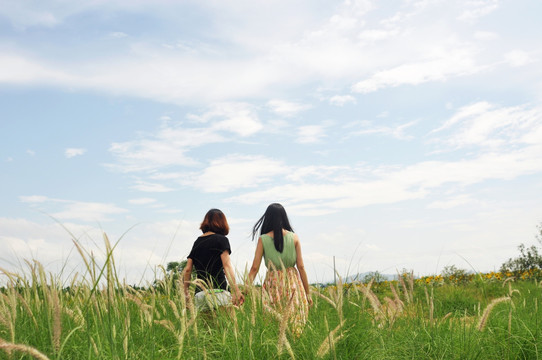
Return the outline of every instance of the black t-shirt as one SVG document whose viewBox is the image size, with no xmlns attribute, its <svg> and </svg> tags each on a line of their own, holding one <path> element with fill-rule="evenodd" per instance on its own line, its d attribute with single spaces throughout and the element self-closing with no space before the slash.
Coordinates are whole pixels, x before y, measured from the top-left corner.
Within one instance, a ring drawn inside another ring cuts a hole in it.
<svg viewBox="0 0 542 360">
<path fill-rule="evenodd" d="M 228 238 L 226 236 L 218 234 L 210 234 L 212 235 L 198 237 L 194 244 L 192 249 L 187 258 L 192 259 L 197 278 L 202 280 L 207 283 L 211 283 L 213 288 L 227 290 L 227 283 L 221 258 L 221 254 L 226 250 L 231 254 L 231 250 Z M 197 291 L 201 291 L 201 289 L 197 287 Z"/>
</svg>

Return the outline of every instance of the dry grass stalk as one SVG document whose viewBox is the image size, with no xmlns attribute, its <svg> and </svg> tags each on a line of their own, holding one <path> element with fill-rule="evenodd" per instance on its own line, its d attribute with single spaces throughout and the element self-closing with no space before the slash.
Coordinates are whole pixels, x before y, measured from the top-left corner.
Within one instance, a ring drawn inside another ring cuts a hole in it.
<svg viewBox="0 0 542 360">
<path fill-rule="evenodd" d="M 22 295 L 17 292 L 18 293 L 16 293 L 19 299 L 21 304 L 26 311 L 30 316 L 37 330 L 38 327 L 38 324 L 36 319 L 28 303 Z"/>
<path fill-rule="evenodd" d="M 11 352 L 16 351 L 22 352 L 28 354 L 34 358 L 40 360 L 51 360 L 47 356 L 36 349 L 32 347 L 22 344 L 17 344 L 5 342 L 3 339 L 0 339 L 0 349 L 1 349 L 11 354 Z"/>
<path fill-rule="evenodd" d="M 93 350 L 94 352 L 96 357 L 97 357 L 98 359 L 99 353 L 96 343 L 92 337 L 90 338 L 91 342 L 92 346 L 93 346 Z"/>
<path fill-rule="evenodd" d="M 128 293 L 126 293 L 125 297 L 126 295 L 127 300 L 129 300 L 133 302 L 140 308 L 141 312 L 141 318 L 142 322 L 147 322 L 145 323 L 149 324 L 152 322 L 152 314 L 151 312 L 153 308 L 149 305 L 144 303 L 143 302 L 138 296 Z"/>
<path fill-rule="evenodd" d="M 393 295 L 396 306 L 401 310 L 404 308 L 404 304 L 399 295 L 395 287 L 391 281 L 390 283 L 390 288 Z"/>
<path fill-rule="evenodd" d="M 433 323 L 434 319 L 434 291 L 432 287 L 431 289 L 431 293 L 429 299 L 429 320 L 431 324 Z"/>
<path fill-rule="evenodd" d="M 429 320 L 431 324 L 433 323 L 434 319 L 434 295 L 433 288 L 431 288 L 431 294 L 430 296 L 427 290 L 427 287 L 424 287 L 424 291 L 426 298 L 427 305 L 429 308 Z"/>
<path fill-rule="evenodd" d="M 68 308 L 67 307 L 63 308 L 63 312 L 69 316 L 73 321 L 77 323 L 78 326 L 84 327 L 85 325 L 85 320 L 81 310 L 78 305 L 77 307 L 76 305 L 75 310 Z"/>
<path fill-rule="evenodd" d="M 2 301 L 0 311 L 0 323 L 4 324 L 8 328 L 10 332 L 11 341 L 14 342 L 15 340 L 15 331 L 16 309 L 16 305 L 17 304 L 13 305 L 11 298 L 4 294 L 0 293 Z"/>
<path fill-rule="evenodd" d="M 365 297 L 369 302 L 370 303 L 373 310 L 377 316 L 377 318 L 381 318 L 383 315 L 382 306 L 377 296 L 367 287 L 360 283 L 360 287 Z"/>
<path fill-rule="evenodd" d="M 509 277 L 503 281 L 502 285 L 503 287 L 509 282 L 513 282 L 515 281 L 515 277 Z"/>
<path fill-rule="evenodd" d="M 413 302 L 414 284 L 414 278 L 413 271 L 411 271 L 408 275 L 409 294 L 410 301 Z"/>
<path fill-rule="evenodd" d="M 180 320 L 181 318 L 179 314 L 179 312 L 176 304 L 173 300 L 169 299 L 168 301 L 171 309 L 172 309 L 173 313 L 174 314 L 176 319 Z"/>
<path fill-rule="evenodd" d="M 54 349 L 58 352 L 60 348 L 60 342 L 62 330 L 61 318 L 61 314 L 60 303 L 57 291 L 52 290 L 51 293 L 52 307 L 53 329 L 53 336 L 52 340 Z"/>
<path fill-rule="evenodd" d="M 279 356 L 282 352 L 284 347 L 290 352 L 291 351 L 291 347 L 286 336 L 286 331 L 288 323 L 290 317 L 293 312 L 293 306 L 294 302 L 295 290 L 294 290 L 291 296 L 287 305 L 283 310 L 282 318 L 280 320 L 279 330 L 278 341 L 277 347 Z"/>
<path fill-rule="evenodd" d="M 513 289 L 512 287 L 512 283 L 510 283 L 512 282 L 508 283 L 508 296 L 511 297 L 512 297 L 514 293 L 516 293 L 520 294 L 520 291 L 516 289 Z"/>
<path fill-rule="evenodd" d="M 265 303 L 263 305 L 264 310 L 272 315 L 276 320 L 280 322 L 282 319 L 282 315 L 272 307 Z"/>
<path fill-rule="evenodd" d="M 371 290 L 372 286 L 374 283 L 375 279 L 373 277 L 366 286 L 367 290 Z M 365 306 L 365 302 L 367 299 L 367 297 L 366 297 L 364 292 L 362 291 L 363 296 L 364 295 L 363 299 L 364 299 L 363 307 Z M 361 285 L 363 285 L 362 283 Z M 361 289 L 363 290 L 363 288 Z"/>
<path fill-rule="evenodd" d="M 125 359 L 129 359 L 128 358 L 129 351 L 128 353 L 129 338 L 128 334 L 130 333 L 130 317 L 128 313 L 128 316 L 125 317 L 124 326 L 125 327 L 124 330 L 123 349 L 124 351 Z"/>
<path fill-rule="evenodd" d="M 171 332 L 175 334 L 176 334 L 175 330 L 175 326 L 173 324 L 170 320 L 165 319 L 163 320 L 154 320 L 154 323 L 162 326 Z"/>
<path fill-rule="evenodd" d="M 9 311 L 8 306 L 6 303 L 5 298 L 7 298 L 7 296 L 1 293 L 0 294 L 0 324 L 2 324 L 9 329 L 11 321 L 10 320 L 11 316 L 11 312 Z"/>
<path fill-rule="evenodd" d="M 340 323 L 343 319 L 343 313 L 342 309 L 343 303 L 343 294 L 344 296 L 343 284 L 342 279 L 339 275 L 339 279 L 337 283 L 337 287 L 335 291 L 332 292 L 334 296 L 334 298 L 336 305 L 336 309 L 338 313 Z"/>
<path fill-rule="evenodd" d="M 439 326 L 443 324 L 452 314 L 452 312 L 447 313 L 441 320 L 440 318 L 439 325 Z"/>
<path fill-rule="evenodd" d="M 487 323 L 487 321 L 491 312 L 496 305 L 503 302 L 508 302 L 512 299 L 508 296 L 504 296 L 506 297 L 497 298 L 491 301 L 486 308 L 483 313 L 478 323 L 477 328 L 479 331 L 483 331 Z"/>
<path fill-rule="evenodd" d="M 409 301 L 408 291 L 406 285 L 404 281 L 403 275 L 398 273 L 398 280 L 403 290 L 404 296 L 408 303 Z"/>
<path fill-rule="evenodd" d="M 2 312 L 0 312 L 0 324 L 4 325 L 6 328 L 10 328 L 10 321 L 8 321 L 8 320 Z"/>
<path fill-rule="evenodd" d="M 344 324 L 344 319 L 335 329 L 331 331 L 321 344 L 317 352 L 317 357 L 321 358 L 327 355 L 330 350 L 330 349 L 334 348 L 335 344 L 343 337 L 344 333 L 337 335 L 336 334 L 342 327 Z M 328 324 L 326 318 L 326 328 L 328 328 L 329 330 Z"/>
<path fill-rule="evenodd" d="M 336 309 L 337 309 L 337 305 L 333 300 L 326 296 L 322 293 L 319 291 L 315 293 L 331 305 Z"/>
<path fill-rule="evenodd" d="M 386 314 L 390 327 L 394 323 L 396 319 L 402 311 L 402 309 L 398 307 L 396 302 L 390 298 L 385 296 L 384 300 L 385 302 L 385 306 L 383 306 L 384 313 Z"/>
</svg>

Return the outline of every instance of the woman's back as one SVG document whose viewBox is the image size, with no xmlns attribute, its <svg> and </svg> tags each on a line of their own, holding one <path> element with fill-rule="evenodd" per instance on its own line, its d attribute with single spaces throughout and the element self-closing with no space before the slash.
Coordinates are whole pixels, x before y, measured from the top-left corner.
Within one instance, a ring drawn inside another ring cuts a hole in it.
<svg viewBox="0 0 542 360">
<path fill-rule="evenodd" d="M 285 231 L 283 238 L 283 249 L 282 253 L 276 250 L 273 237 L 268 234 L 262 234 L 261 237 L 263 248 L 265 265 L 268 269 L 272 266 L 276 269 L 286 268 L 295 266 L 297 257 L 295 246 L 295 235 L 293 232 Z"/>
<path fill-rule="evenodd" d="M 227 237 L 219 234 L 202 235 L 196 240 L 188 257 L 192 259 L 196 272 L 196 277 L 206 282 L 210 282 L 213 288 L 227 289 L 227 284 L 222 264 L 221 255 L 226 249 L 231 255 L 231 248 Z"/>
</svg>

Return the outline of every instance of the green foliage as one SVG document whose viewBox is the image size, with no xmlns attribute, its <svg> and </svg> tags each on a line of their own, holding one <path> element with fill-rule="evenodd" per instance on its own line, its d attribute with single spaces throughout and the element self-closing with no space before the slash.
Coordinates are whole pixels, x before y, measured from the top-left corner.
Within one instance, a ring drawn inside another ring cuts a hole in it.
<svg viewBox="0 0 542 360">
<path fill-rule="evenodd" d="M 166 271 L 169 272 L 174 273 L 181 274 L 185 267 L 186 267 L 187 261 L 188 260 L 184 260 L 180 262 L 170 262 L 167 264 Z"/>
<path fill-rule="evenodd" d="M 387 280 L 386 276 L 382 274 L 378 271 L 373 271 L 375 272 L 370 272 L 365 275 L 362 280 L 363 283 L 368 283 L 371 281 L 375 281 L 373 282 L 379 283 L 384 281 Z"/>
<path fill-rule="evenodd" d="M 176 289 L 180 286 L 182 273 L 187 263 L 187 259 L 179 262 L 174 261 L 168 263 L 165 270 L 163 279 L 156 279 L 153 283 L 153 287 L 158 291 L 162 292 L 166 292 L 169 287 Z M 191 278 L 194 279 L 196 273 L 192 272 Z"/>
<path fill-rule="evenodd" d="M 106 263 L 100 267 L 93 259 L 88 260 L 87 275 L 68 281 L 70 288 L 65 290 L 55 274 L 46 274 L 41 265 L 29 263 L 30 276 L 0 272 L 0 276 L 7 276 L 6 286 L 0 289 L 0 359 L 37 359 L 28 350 L 39 352 L 48 359 L 285 359 L 542 359 L 542 313 L 539 309 L 542 296 L 542 284 L 534 280 L 539 273 L 529 270 L 513 281 L 500 273 L 468 275 L 469 281 L 452 283 L 443 279 L 463 276 L 465 271 L 452 266 L 444 268 L 442 275 L 414 279 L 413 274 L 405 271 L 394 281 L 383 280 L 372 287 L 358 283 L 342 284 L 312 290 L 314 305 L 310 310 L 307 325 L 299 338 L 292 335 L 281 320 L 288 312 L 273 315 L 264 309 L 260 287 L 245 287 L 246 303 L 238 309 L 227 309 L 213 313 L 196 313 L 186 306 L 183 291 L 172 279 L 182 273 L 183 262 L 171 262 L 163 270 L 165 279 L 157 281 L 158 286 L 135 289 L 120 282 L 116 275 L 110 246 Z"/>
<path fill-rule="evenodd" d="M 454 265 L 450 265 L 444 267 L 441 273 L 441 275 L 446 283 L 455 284 L 467 283 L 470 279 L 469 274 L 467 270 L 458 268 Z"/>
<path fill-rule="evenodd" d="M 540 253 L 538 248 L 534 245 L 527 247 L 523 244 L 518 246 L 518 250 L 520 251 L 520 255 L 515 258 L 510 258 L 507 262 L 503 263 L 500 269 L 501 273 L 512 273 L 517 276 L 519 274 L 532 270 L 542 270 L 542 254 Z M 542 246 L 542 223 L 537 226 L 537 233 L 535 237 Z"/>
<path fill-rule="evenodd" d="M 384 299 L 393 296 L 388 284 L 388 291 L 375 292 L 379 302 L 372 304 L 360 285 L 342 284 L 313 291 L 314 302 L 305 331 L 299 338 L 285 334 L 292 351 L 277 355 L 281 323 L 264 310 L 259 288 L 247 288 L 246 304 L 234 311 L 221 311 L 215 314 L 186 312 L 182 291 L 173 287 L 172 283 L 163 283 L 170 287 L 159 293 L 152 286 L 142 291 L 124 287 L 110 277 L 104 287 L 94 292 L 86 282 L 73 283 L 70 291 L 64 291 L 55 283 L 33 283 L 26 281 L 5 287 L 0 298 L 0 338 L 9 343 L 26 345 L 38 350 L 51 359 L 212 359 L 290 359 L 292 354 L 297 359 L 510 359 L 542 357 L 542 335 L 539 330 L 542 319 L 542 312 L 538 311 L 542 287 L 535 281 L 508 282 L 506 287 L 500 282 L 485 282 L 485 293 L 472 283 L 460 284 L 426 285 L 425 281 L 414 282 L 413 296 L 410 301 L 402 290 L 398 292 L 403 308 L 397 313 L 390 312 L 390 303 Z M 493 300 L 510 295 L 513 303 L 500 305 L 493 310 L 484 331 L 476 328 L 483 312 Z M 11 358 L 0 349 L 0 359 L 31 359 L 26 355 L 14 351 Z M 54 277 L 43 276 L 43 281 Z M 380 303 L 380 311 L 374 304 Z M 320 351 L 328 346 L 327 352 Z"/>
<path fill-rule="evenodd" d="M 511 258 L 506 262 L 502 264 L 500 271 L 503 272 L 510 272 L 516 275 L 530 270 L 537 269 L 542 269 L 542 254 L 540 254 L 537 247 L 533 245 L 533 246 L 527 248 L 524 244 L 520 244 L 518 248 L 520 252 L 519 256 L 515 258 Z"/>
</svg>

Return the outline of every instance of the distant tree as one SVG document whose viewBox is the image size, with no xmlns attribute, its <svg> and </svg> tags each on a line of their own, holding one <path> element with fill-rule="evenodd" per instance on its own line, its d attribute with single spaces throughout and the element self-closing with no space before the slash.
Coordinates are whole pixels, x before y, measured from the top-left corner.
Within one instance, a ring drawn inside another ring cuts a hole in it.
<svg viewBox="0 0 542 360">
<path fill-rule="evenodd" d="M 542 270 L 542 254 L 540 253 L 538 248 L 534 245 L 527 247 L 523 244 L 518 246 L 518 250 L 520 251 L 520 255 L 515 258 L 510 258 L 509 260 L 502 264 L 500 270 L 502 273 L 511 272 L 515 274 L 520 274 L 526 271 L 534 269 Z M 536 238 L 538 242 L 542 245 L 542 223 L 537 226 L 537 231 Z"/>
<path fill-rule="evenodd" d="M 506 262 L 502 264 L 500 271 L 505 273 L 507 272 L 511 272 L 515 274 L 519 274 L 532 269 L 542 269 L 542 254 L 540 254 L 538 248 L 533 245 L 530 247 L 526 247 L 523 243 L 517 247 L 520 252 L 520 256 L 515 258 L 511 258 Z"/>
<path fill-rule="evenodd" d="M 463 283 L 468 281 L 469 279 L 469 274 L 467 270 L 458 268 L 454 265 L 450 265 L 444 267 L 441 273 L 441 275 L 443 278 L 445 282 L 453 283 L 457 284 L 458 283 Z"/>
<path fill-rule="evenodd" d="M 154 280 L 153 285 L 156 289 L 162 291 L 170 285 L 166 285 L 171 283 L 170 288 L 177 289 L 179 281 L 181 280 L 182 273 L 187 263 L 187 259 L 182 261 L 178 261 L 168 262 L 166 268 L 165 277 L 163 280 L 159 279 Z M 192 274 L 192 278 L 194 278 L 194 271 Z"/>
<path fill-rule="evenodd" d="M 170 262 L 167 264 L 166 271 L 169 272 L 181 274 L 184 269 L 187 263 L 187 260 L 184 260 L 180 262 L 173 261 L 175 262 Z"/>
<path fill-rule="evenodd" d="M 382 274 L 378 271 L 373 271 L 375 272 L 370 272 L 364 275 L 362 281 L 364 284 L 368 283 L 372 280 L 376 283 L 382 282 L 386 280 L 387 280 L 386 276 Z"/>
</svg>

